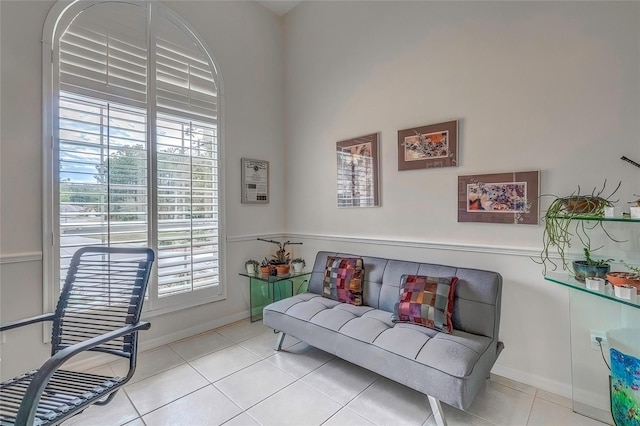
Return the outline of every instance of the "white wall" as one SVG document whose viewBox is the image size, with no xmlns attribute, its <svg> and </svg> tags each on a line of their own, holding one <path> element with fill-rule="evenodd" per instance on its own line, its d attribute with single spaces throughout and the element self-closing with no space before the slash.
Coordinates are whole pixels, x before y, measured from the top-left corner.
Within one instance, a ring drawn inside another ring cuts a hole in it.
<svg viewBox="0 0 640 426">
<path fill-rule="evenodd" d="M 568 195 L 579 186 L 589 192 L 606 178 L 611 189 L 622 179 L 621 201 L 631 201 L 633 193 L 640 193 L 640 171 L 618 159 L 623 155 L 640 161 L 640 2 L 332 2 L 312 1 L 303 3 L 286 16 L 286 80 L 285 91 L 287 146 L 287 232 L 303 241 L 306 257 L 319 248 L 498 270 L 504 277 L 501 337 L 506 346 L 494 371 L 568 396 L 570 383 L 569 290 L 542 280 L 541 268 L 528 258 L 542 247 L 542 226 L 457 222 L 457 175 L 534 170 L 541 170 L 541 192 Z M 380 131 L 381 208 L 337 209 L 335 142 Z M 397 130 L 459 119 L 459 167 L 398 172 L 397 167 Z M 629 243 L 602 249 L 636 262 L 640 260 L 638 229 L 613 225 L 610 229 L 620 238 L 630 237 Z"/>
<path fill-rule="evenodd" d="M 140 335 L 143 348 L 183 337 L 248 316 L 249 299 L 246 282 L 237 275 L 247 258 L 264 256 L 265 246 L 246 235 L 284 232 L 284 191 L 278 189 L 284 187 L 283 74 L 283 29 L 281 19 L 254 2 L 211 1 L 171 1 L 165 3 L 189 22 L 202 37 L 219 62 L 225 90 L 225 171 L 223 184 L 226 192 L 227 272 L 228 298 L 224 301 L 151 319 L 153 329 Z M 0 319 L 5 322 L 42 313 L 42 188 L 41 41 L 44 21 L 53 1 L 4 1 L 0 2 L 0 67 L 1 120 L 0 137 Z M 0 345 L 2 358 L 1 373 L 3 378 L 39 365 L 51 349 L 42 343 L 42 328 L 32 325 L 28 330 L 6 332 L 6 344 Z M 271 162 L 272 199 L 268 205 L 252 206 L 240 204 L 240 161 L 242 157 L 265 159 Z"/>
</svg>

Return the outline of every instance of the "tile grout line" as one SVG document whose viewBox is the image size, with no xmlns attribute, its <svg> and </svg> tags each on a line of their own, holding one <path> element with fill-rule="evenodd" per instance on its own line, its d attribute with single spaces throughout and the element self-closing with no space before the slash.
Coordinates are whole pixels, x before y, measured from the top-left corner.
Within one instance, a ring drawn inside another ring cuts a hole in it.
<svg viewBox="0 0 640 426">
<path fill-rule="evenodd" d="M 527 418 L 526 425 L 528 425 L 531 419 L 531 416 L 533 412 L 533 408 L 535 404 L 537 398 L 538 390 L 539 389 L 535 388 L 534 397 L 531 404 Z"/>
<path fill-rule="evenodd" d="M 196 389 L 181 396 L 158 407 L 157 407 L 141 416 L 139 418 L 144 421 L 142 417 L 150 414 L 160 409 L 176 402 L 184 398 L 209 386 L 211 386 L 210 382 L 209 384 L 206 385 Z M 136 411 L 138 411 L 136 407 Z M 135 404 L 134 407 L 135 409 Z"/>
<path fill-rule="evenodd" d="M 315 371 L 335 358 L 334 357 L 316 367 L 299 378 L 286 371 L 267 360 L 277 354 L 272 354 L 265 358 L 262 358 L 258 361 L 242 368 L 224 377 L 227 377 L 251 367 L 263 361 L 268 363 L 273 367 L 286 374 L 294 379 L 291 383 L 258 401 L 254 404 L 246 408 L 246 409 L 240 406 L 228 395 L 214 384 L 224 378 L 219 379 L 215 382 L 209 382 L 213 386 L 224 395 L 232 402 L 242 410 L 242 412 L 250 416 L 254 421 L 259 422 L 247 412 L 252 408 L 281 392 L 298 382 L 313 389 L 306 383 L 301 380 L 303 378 Z M 241 347 L 255 355 L 258 355 L 243 347 L 238 342 L 234 345 Z M 298 344 L 304 342 L 300 341 L 289 346 L 288 349 Z M 347 406 L 335 401 L 344 408 Z M 320 392 L 324 395 L 324 393 Z"/>
</svg>

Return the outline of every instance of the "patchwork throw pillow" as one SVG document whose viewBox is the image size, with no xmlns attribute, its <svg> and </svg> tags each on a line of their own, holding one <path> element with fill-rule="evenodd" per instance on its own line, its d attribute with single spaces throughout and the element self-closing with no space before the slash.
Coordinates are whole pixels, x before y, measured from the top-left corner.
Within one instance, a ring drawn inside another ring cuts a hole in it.
<svg viewBox="0 0 640 426">
<path fill-rule="evenodd" d="M 453 310 L 455 289 L 458 277 L 431 277 L 416 275 L 403 275 L 401 279 L 401 293 L 399 299 L 394 308 L 394 313 L 391 318 L 394 323 L 408 322 L 417 324 L 450 334 L 453 329 L 451 318 Z"/>
<path fill-rule="evenodd" d="M 323 284 L 323 296 L 329 298 L 354 305 L 359 306 L 363 305 L 362 292 L 362 283 L 364 276 L 363 258 L 343 258 L 330 256 L 327 260 Z"/>
</svg>

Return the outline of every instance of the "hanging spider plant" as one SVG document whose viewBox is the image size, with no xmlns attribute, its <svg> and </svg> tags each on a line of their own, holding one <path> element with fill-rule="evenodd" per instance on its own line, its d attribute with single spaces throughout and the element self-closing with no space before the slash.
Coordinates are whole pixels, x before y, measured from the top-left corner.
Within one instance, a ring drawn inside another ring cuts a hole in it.
<svg viewBox="0 0 640 426">
<path fill-rule="evenodd" d="M 600 248 L 592 249 L 589 234 L 594 228 L 599 227 L 612 241 L 621 242 L 616 239 L 605 229 L 604 224 L 600 219 L 604 216 L 604 208 L 613 206 L 618 200 L 612 201 L 613 196 L 621 186 L 621 181 L 611 193 L 605 196 L 606 184 L 606 178 L 600 190 L 595 189 L 589 194 L 582 194 L 580 188 L 569 196 L 563 197 L 548 194 L 542 196 L 550 196 L 554 197 L 544 216 L 545 227 L 543 235 L 543 247 L 540 254 L 539 259 L 532 259 L 537 263 L 544 265 L 543 275 L 546 274 L 549 267 L 555 271 L 560 265 L 551 258 L 557 254 L 561 261 L 562 269 L 569 269 L 567 258 L 567 251 L 571 246 L 571 240 L 577 237 L 581 244 L 591 252 Z M 589 221 L 592 217 L 595 221 Z"/>
</svg>

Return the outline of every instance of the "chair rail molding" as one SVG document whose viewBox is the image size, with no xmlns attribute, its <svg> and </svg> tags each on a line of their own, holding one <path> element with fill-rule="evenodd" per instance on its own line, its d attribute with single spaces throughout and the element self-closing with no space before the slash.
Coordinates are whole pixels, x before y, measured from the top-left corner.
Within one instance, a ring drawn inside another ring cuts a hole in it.
<svg viewBox="0 0 640 426">
<path fill-rule="evenodd" d="M 377 245 L 381 245 L 397 247 L 408 247 L 422 249 L 447 250 L 452 251 L 507 255 L 529 257 L 538 257 L 540 253 L 540 248 L 532 248 L 508 246 L 496 245 L 488 245 L 467 243 L 449 242 L 425 241 L 405 240 L 386 238 L 358 237 L 317 234 L 295 233 L 288 233 L 284 234 L 286 238 L 335 241 L 347 243 Z"/>
<path fill-rule="evenodd" d="M 42 261 L 43 257 L 42 252 L 36 251 L 34 252 L 27 252 L 8 254 L 0 254 L 0 264 L 7 264 L 20 263 L 31 262 Z"/>
</svg>

